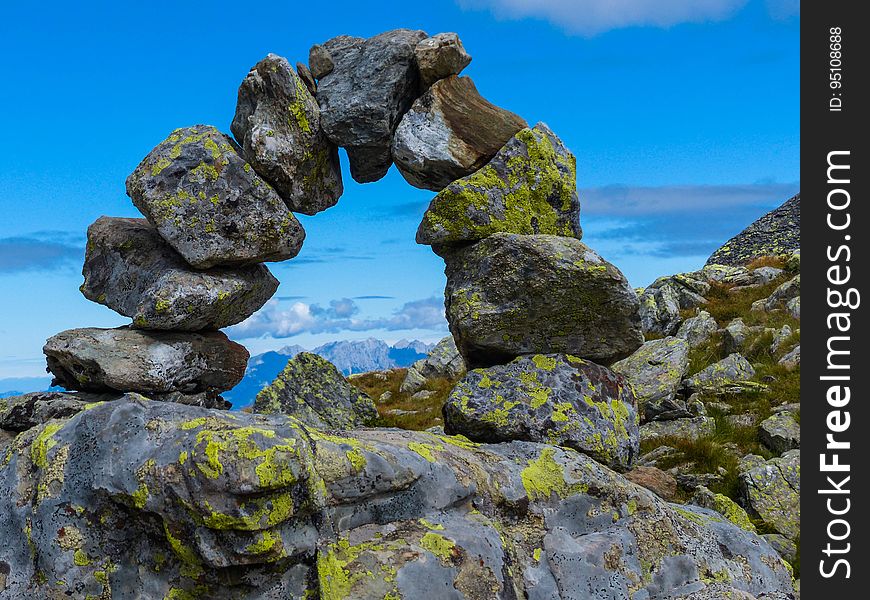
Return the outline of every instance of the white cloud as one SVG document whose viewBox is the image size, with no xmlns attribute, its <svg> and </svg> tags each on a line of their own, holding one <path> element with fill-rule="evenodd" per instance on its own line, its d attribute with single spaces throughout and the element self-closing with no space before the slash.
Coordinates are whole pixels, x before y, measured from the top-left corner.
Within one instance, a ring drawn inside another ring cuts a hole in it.
<svg viewBox="0 0 870 600">
<path fill-rule="evenodd" d="M 331 301 L 328 308 L 302 302 L 294 302 L 288 308 L 287 303 L 274 299 L 245 321 L 229 329 L 230 335 L 235 339 L 258 337 L 287 338 L 302 334 L 333 333 L 341 331 L 400 330 L 422 329 L 443 330 L 446 326 L 443 298 L 434 297 L 408 302 L 389 316 L 374 318 L 358 318 L 359 308 L 352 299 L 345 298 Z"/>
<path fill-rule="evenodd" d="M 682 23 L 727 20 L 746 4 L 748 0 L 457 0 L 461 7 L 474 9 L 488 8 L 498 17 L 516 19 L 531 17 L 544 19 L 570 32 L 590 36 L 610 30 L 634 26 L 668 27 Z M 773 3 L 781 4 L 786 0 L 768 0 Z"/>
</svg>

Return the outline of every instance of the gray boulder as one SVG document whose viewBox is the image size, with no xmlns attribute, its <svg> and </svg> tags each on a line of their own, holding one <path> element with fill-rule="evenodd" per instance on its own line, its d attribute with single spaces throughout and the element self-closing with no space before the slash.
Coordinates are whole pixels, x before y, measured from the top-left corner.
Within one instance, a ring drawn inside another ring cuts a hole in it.
<svg viewBox="0 0 870 600">
<path fill-rule="evenodd" d="M 772 529 L 794 541 L 800 535 L 800 450 L 791 450 L 781 456 L 765 461 L 762 457 L 754 456 L 743 460 L 739 480 L 742 502 L 752 516 L 759 518 Z"/>
<path fill-rule="evenodd" d="M 243 378 L 249 355 L 243 346 L 231 341 L 222 332 L 181 333 L 177 332 L 143 331 L 124 328 L 114 329 L 83 328 L 64 331 L 48 339 L 43 349 L 49 370 L 54 376 L 53 384 L 72 390 L 103 392 L 117 391 L 122 392 L 158 393 L 181 392 L 185 393 L 218 392 L 231 389 Z"/>
<path fill-rule="evenodd" d="M 759 427 L 759 441 L 776 454 L 782 454 L 790 450 L 800 448 L 800 425 L 791 411 L 781 411 L 762 421 Z"/>
<path fill-rule="evenodd" d="M 800 275 L 798 275 L 787 281 L 775 289 L 767 299 L 763 303 L 764 310 L 769 311 L 783 308 L 787 306 L 788 302 L 800 296 Z M 799 318 L 799 305 L 798 303 L 797 314 L 797 318 Z"/>
<path fill-rule="evenodd" d="M 756 528 L 745 510 L 730 498 L 722 494 L 713 492 L 704 486 L 699 486 L 695 491 L 691 500 L 692 504 L 713 510 L 717 512 L 741 528 L 751 532 L 755 532 Z"/>
<path fill-rule="evenodd" d="M 314 76 L 318 79 L 317 98 L 321 111 L 320 124 L 329 140 L 347 150 L 352 178 L 361 183 L 376 181 L 384 176 L 392 163 L 390 146 L 395 128 L 418 95 L 420 79 L 415 56 L 416 45 L 428 36 L 423 32 L 398 28 L 367 39 L 345 36 L 332 38 L 310 53 L 309 60 Z"/>
<path fill-rule="evenodd" d="M 755 374 L 755 370 L 745 357 L 737 353 L 733 353 L 721 360 L 708 366 L 685 381 L 685 387 L 692 392 L 723 393 L 732 390 L 756 389 L 761 385 L 750 381 Z"/>
<path fill-rule="evenodd" d="M 134 328 L 191 331 L 223 328 L 243 321 L 264 305 L 278 288 L 278 282 L 263 264 L 231 268 L 214 267 L 207 270 L 194 270 L 160 237 L 154 227 L 145 220 L 102 217 L 88 228 L 88 240 L 83 270 L 84 282 L 80 288 L 85 298 L 104 305 L 133 320 Z"/>
<path fill-rule="evenodd" d="M 280 195 L 291 211 L 312 215 L 335 205 L 343 191 L 337 148 L 329 141 L 321 130 L 319 106 L 304 83 L 285 58 L 270 54 L 254 66 L 240 85 L 236 110 L 230 129 L 241 145 L 250 164 Z"/>
<path fill-rule="evenodd" d="M 306 425 L 320 429 L 349 429 L 368 424 L 377 418 L 378 414 L 372 399 L 349 383 L 333 364 L 318 355 L 302 352 L 293 357 L 274 381 L 257 395 L 253 408 L 254 412 L 268 414 L 285 414 L 294 416 Z"/>
<path fill-rule="evenodd" d="M 785 324 L 774 334 L 774 338 L 770 347 L 770 352 L 774 354 L 778 353 L 783 345 L 792 335 L 792 330 L 789 325 Z"/>
<path fill-rule="evenodd" d="M 176 130 L 148 154 L 127 179 L 127 192 L 135 205 L 157 229 L 161 236 L 193 267 L 204 269 L 218 265 L 233 266 L 290 259 L 298 253 L 304 239 L 304 231 L 275 190 L 243 159 L 236 144 L 212 126 L 198 125 Z"/>
<path fill-rule="evenodd" d="M 405 180 L 415 187 L 437 191 L 483 167 L 519 131 L 528 126 L 523 119 L 486 101 L 478 92 L 470 78 L 451 76 L 437 82 L 415 101 L 396 129 L 392 144 L 392 157 Z"/>
<path fill-rule="evenodd" d="M 517 355 L 535 353 L 568 353 L 606 365 L 627 356 L 643 344 L 638 315 L 637 296 L 621 272 L 576 238 L 550 235 L 520 235 L 497 233 L 476 244 L 456 250 L 445 256 L 447 281 L 445 293 L 447 319 L 460 352 L 470 366 L 488 366 L 507 362 Z"/>
<path fill-rule="evenodd" d="M 789 370 L 793 370 L 800 366 L 800 345 L 797 346 L 784 355 L 777 363 L 785 367 Z"/>
<path fill-rule="evenodd" d="M 786 311 L 794 318 L 800 320 L 800 296 L 797 296 L 786 302 Z"/>
<path fill-rule="evenodd" d="M 399 390 L 404 393 L 413 393 L 422 389 L 428 380 L 436 378 L 456 380 L 466 372 L 466 366 L 452 336 L 447 336 L 438 342 L 425 358 L 418 360 L 410 366 Z"/>
<path fill-rule="evenodd" d="M 472 370 L 457 384 L 443 407 L 445 431 L 449 434 L 460 434 L 477 442 L 534 441 L 574 448 L 613 468 L 628 469 L 638 452 L 637 400 L 624 377 L 596 364 L 561 354 L 537 354 L 518 358 L 506 365 Z"/>
<path fill-rule="evenodd" d="M 471 62 L 472 58 L 466 51 L 457 33 L 448 33 L 440 33 L 422 40 L 417 45 L 415 49 L 415 56 L 420 75 L 421 85 L 424 89 L 429 87 L 439 80 L 458 74 Z"/>
<path fill-rule="evenodd" d="M 711 285 L 696 273 L 682 273 L 682 274 L 660 277 L 647 287 L 648 290 L 653 290 L 665 287 L 670 287 L 677 300 L 681 309 L 690 309 L 704 304 L 708 301 L 703 296 L 709 292 Z"/>
<path fill-rule="evenodd" d="M 674 337 L 668 337 L 646 342 L 630 356 L 613 364 L 611 369 L 626 376 L 637 396 L 640 412 L 644 420 L 662 420 L 686 417 L 691 417 L 684 400 L 679 400 L 675 397 L 681 382 L 685 376 L 689 365 L 688 358 L 688 345 L 685 340 Z"/>
<path fill-rule="evenodd" d="M 55 392 L 35 392 L 0 399 L 0 430 L 15 432 L 24 431 L 47 422 L 52 419 L 60 419 L 70 417 L 84 409 L 88 404 L 107 399 L 115 399 L 115 395 L 99 394 Z"/>
<path fill-rule="evenodd" d="M 650 334 L 673 335 L 677 330 L 681 322 L 679 297 L 674 287 L 669 285 L 656 288 L 646 288 L 639 294 L 639 316 L 641 321 L 643 333 Z"/>
<path fill-rule="evenodd" d="M 661 421 L 652 421 L 640 426 L 640 442 L 656 440 L 662 438 L 675 438 L 692 440 L 711 435 L 715 432 L 715 420 L 711 417 L 700 416 L 689 418 L 683 418 Z"/>
<path fill-rule="evenodd" d="M 418 229 L 416 239 L 419 244 L 433 245 L 438 253 L 439 246 L 477 241 L 496 233 L 508 233 L 528 235 L 547 234 L 582 238 L 579 220 L 580 208 L 576 188 L 576 160 L 559 139 L 543 122 L 533 128 L 523 129 L 514 135 L 485 166 L 465 177 L 453 182 L 435 196 L 428 208 Z"/>
<path fill-rule="evenodd" d="M 742 318 L 735 318 L 727 324 L 722 333 L 723 348 L 728 354 L 743 351 L 749 335 L 758 331 L 758 328 L 751 328 L 745 324 Z"/>
<path fill-rule="evenodd" d="M 708 598 L 761 596 L 784 599 L 791 592 L 791 577 L 766 541 L 705 509 L 668 503 L 587 457 L 568 449 L 525 442 L 485 445 L 433 433 L 378 429 L 352 432 L 342 436 L 322 434 L 286 417 L 223 412 L 141 400 L 102 403 L 66 421 L 53 421 L 18 438 L 0 468 L 0 562 L 9 566 L 1 592 L 12 598 L 37 598 L 55 595 L 132 598 L 147 590 L 149 597 L 272 600 L 303 597 L 375 599 L 556 597 L 571 600 L 595 597 Z"/>
<path fill-rule="evenodd" d="M 675 336 L 685 340 L 690 348 L 694 348 L 699 346 L 712 337 L 719 328 L 714 318 L 706 311 L 701 310 L 697 315 L 685 320 L 680 326 Z"/>
</svg>

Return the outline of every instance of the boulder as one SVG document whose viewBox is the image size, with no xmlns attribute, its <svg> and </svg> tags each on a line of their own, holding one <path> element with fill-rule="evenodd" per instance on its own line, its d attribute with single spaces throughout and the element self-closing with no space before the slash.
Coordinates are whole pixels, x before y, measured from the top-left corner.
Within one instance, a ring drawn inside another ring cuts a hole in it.
<svg viewBox="0 0 870 600">
<path fill-rule="evenodd" d="M 750 334 L 760 331 L 756 328 L 751 328 L 746 325 L 742 318 L 735 318 L 727 324 L 722 333 L 723 350 L 727 353 L 732 353 L 739 352 L 745 349 L 747 338 Z"/>
<path fill-rule="evenodd" d="M 691 501 L 692 504 L 713 510 L 720 514 L 735 524 L 742 529 L 752 532 L 756 532 L 756 528 L 745 510 L 730 498 L 722 494 L 713 492 L 704 486 L 700 486 L 696 489 Z"/>
<path fill-rule="evenodd" d="M 625 474 L 625 478 L 634 483 L 651 491 L 665 500 L 670 501 L 674 501 L 677 497 L 677 483 L 675 478 L 671 474 L 651 466 L 636 466 L 630 471 Z"/>
<path fill-rule="evenodd" d="M 762 520 L 770 528 L 792 540 L 796 540 L 800 533 L 800 450 L 791 450 L 780 456 L 766 461 L 758 455 L 742 461 L 739 482 L 742 502 L 751 515 Z"/>
<path fill-rule="evenodd" d="M 735 265 L 736 266 L 748 264 L 760 257 L 790 255 L 800 249 L 800 194 L 797 194 L 776 209 L 764 215 L 719 248 L 708 259 L 707 264 Z"/>
<path fill-rule="evenodd" d="M 521 235 L 497 233 L 471 246 L 458 249 L 445 256 L 447 281 L 445 293 L 447 320 L 460 352 L 471 367 L 506 363 L 515 356 L 534 353 L 567 353 L 607 365 L 633 353 L 643 342 L 638 315 L 637 296 L 621 272 L 576 238 L 548 235 Z"/>
<path fill-rule="evenodd" d="M 685 376 L 689 365 L 688 356 L 688 345 L 685 340 L 674 337 L 668 337 L 647 342 L 630 356 L 611 365 L 613 370 L 626 376 L 631 384 L 637 397 L 641 415 L 646 420 L 662 420 L 692 416 L 687 410 L 685 401 L 675 399 L 676 394 L 682 380 Z"/>
<path fill-rule="evenodd" d="M 785 367 L 789 370 L 793 370 L 800 366 L 800 345 L 797 346 L 784 355 L 777 363 Z"/>
<path fill-rule="evenodd" d="M 371 398 L 349 383 L 333 364 L 318 355 L 302 352 L 289 360 L 283 370 L 274 381 L 257 395 L 253 408 L 255 413 L 292 415 L 309 426 L 321 429 L 348 429 L 368 424 L 378 417 L 378 413 Z"/>
<path fill-rule="evenodd" d="M 395 128 L 419 94 L 420 79 L 415 56 L 416 44 L 428 37 L 424 32 L 404 29 L 397 29 L 366 39 L 342 35 L 329 40 L 310 52 L 309 59 L 313 75 L 318 79 L 317 98 L 321 111 L 320 124 L 329 140 L 347 150 L 352 178 L 361 183 L 376 181 L 384 176 L 392 163 L 390 146 Z"/>
<path fill-rule="evenodd" d="M 580 208 L 576 188 L 576 160 L 559 139 L 543 122 L 534 127 L 522 129 L 482 168 L 452 183 L 436 195 L 430 204 L 418 229 L 416 239 L 419 244 L 433 245 L 436 251 L 442 246 L 478 241 L 496 233 L 508 233 L 528 235 L 547 234 L 582 238 L 579 220 Z"/>
<path fill-rule="evenodd" d="M 790 450 L 800 448 L 800 425 L 791 411 L 780 411 L 761 422 L 759 429 L 759 440 L 774 453 L 782 454 Z"/>
<path fill-rule="evenodd" d="M 465 363 L 458 349 L 452 336 L 447 336 L 438 342 L 426 357 L 415 362 L 409 368 L 399 390 L 404 393 L 413 393 L 422 389 L 428 380 L 438 378 L 456 380 L 465 373 L 466 369 Z"/>
<path fill-rule="evenodd" d="M 35 392 L 0 399 L 0 429 L 13 432 L 21 432 L 45 423 L 52 419 L 61 419 L 69 417 L 79 412 L 92 403 L 108 399 L 116 399 L 115 395 L 106 394 L 72 393 L 49 391 L 47 392 Z"/>
<path fill-rule="evenodd" d="M 646 288 L 639 294 L 639 315 L 644 334 L 659 334 L 667 336 L 672 335 L 676 332 L 681 322 L 679 297 L 674 287 L 669 285 L 656 288 Z"/>
<path fill-rule="evenodd" d="M 765 311 L 770 311 L 786 307 L 788 303 L 795 298 L 799 298 L 800 294 L 800 274 L 785 282 L 774 290 L 768 298 L 764 301 L 763 306 Z M 799 302 L 798 300 L 797 315 L 799 319 Z"/>
<path fill-rule="evenodd" d="M 793 298 L 786 303 L 786 311 L 794 318 L 800 320 L 800 296 L 798 296 Z"/>
<path fill-rule="evenodd" d="M 449 434 L 460 434 L 474 441 L 485 442 L 526 441 L 545 442 L 578 450 L 613 468 L 624 469 L 630 467 L 638 452 L 636 399 L 624 377 L 596 364 L 561 354 L 537 354 L 520 357 L 505 365 L 470 371 L 455 387 L 443 407 L 445 431 Z"/>
<path fill-rule="evenodd" d="M 705 368 L 701 371 L 690 377 L 685 382 L 685 387 L 692 392 L 721 393 L 733 390 L 755 389 L 761 385 L 750 381 L 755 374 L 755 370 L 746 358 L 736 352 L 727 357 Z"/>
<path fill-rule="evenodd" d="M 181 392 L 185 393 L 218 392 L 231 389 L 243 378 L 249 355 L 243 346 L 231 341 L 221 332 L 186 333 L 182 332 L 142 331 L 125 328 L 111 329 L 84 328 L 64 331 L 48 339 L 43 349 L 47 359 L 48 369 L 54 376 L 53 385 L 60 385 L 67 389 L 98 392 L 123 392 L 158 393 Z"/>
<path fill-rule="evenodd" d="M 789 325 L 785 324 L 774 334 L 774 338 L 770 347 L 770 352 L 774 354 L 778 353 L 783 345 L 792 335 L 792 330 Z"/>
<path fill-rule="evenodd" d="M 421 87 L 427 89 L 439 80 L 458 74 L 471 62 L 472 58 L 466 51 L 457 33 L 448 33 L 440 33 L 422 40 L 417 45 L 415 49 L 415 55 L 420 77 Z"/>
<path fill-rule="evenodd" d="M 207 270 L 194 270 L 159 236 L 155 228 L 143 219 L 132 219 L 101 217 L 88 228 L 88 240 L 83 270 L 84 282 L 80 289 L 86 298 L 106 306 L 132 319 L 134 328 L 191 331 L 223 328 L 243 321 L 264 305 L 278 288 L 278 282 L 264 265 L 253 265 L 234 268 L 213 267 Z"/>
<path fill-rule="evenodd" d="M 410 110 L 404 115 L 395 132 L 392 144 L 392 156 L 401 174 L 412 185 L 419 188 L 440 191 L 456 180 L 471 174 L 487 164 L 500 149 L 519 131 L 528 126 L 523 119 L 486 101 L 478 92 L 470 78 L 451 76 L 437 82 L 415 101 Z"/>
<path fill-rule="evenodd" d="M 0 471 L 0 564 L 6 564 L 3 593 L 14 599 L 52 596 L 135 597 L 145 590 L 154 598 L 269 599 L 305 597 L 372 599 L 559 597 L 710 598 L 760 596 L 785 599 L 791 591 L 791 577 L 774 550 L 763 539 L 702 508 L 670 504 L 583 455 L 568 449 L 526 442 L 484 445 L 432 433 L 381 429 L 350 432 L 343 437 L 312 431 L 288 417 L 223 412 L 143 400 L 104 403 L 64 421 L 53 421 L 14 440 Z"/>
<path fill-rule="evenodd" d="M 335 205 L 343 191 L 337 148 L 327 139 L 320 127 L 320 111 L 316 100 L 285 58 L 270 54 L 252 68 L 239 87 L 236 111 L 231 126 L 231 131 L 244 150 L 246 158 L 254 170 L 276 190 L 291 211 L 312 215 Z"/>
<path fill-rule="evenodd" d="M 711 435 L 715 432 L 715 419 L 711 417 L 700 416 L 691 418 L 681 418 L 664 421 L 652 421 L 640 426 L 640 442 L 651 441 L 663 438 L 674 438 L 692 440 Z"/>
<path fill-rule="evenodd" d="M 685 320 L 680 326 L 675 336 L 685 340 L 690 348 L 694 348 L 699 346 L 712 337 L 719 328 L 714 318 L 706 311 L 700 310 L 697 315 Z"/>
<path fill-rule="evenodd" d="M 709 292 L 711 285 L 696 273 L 682 273 L 682 274 L 660 277 L 647 287 L 648 290 L 653 290 L 665 287 L 670 287 L 681 309 L 691 309 L 701 305 L 706 304 L 707 300 L 703 296 Z"/>
<path fill-rule="evenodd" d="M 216 266 L 238 266 L 261 262 L 286 260 L 297 255 L 304 239 L 303 229 L 277 193 L 241 156 L 237 144 L 212 126 L 198 125 L 176 130 L 148 154 L 127 179 L 127 192 L 135 205 L 157 229 L 161 236 L 193 267 L 204 269 Z"/>
</svg>

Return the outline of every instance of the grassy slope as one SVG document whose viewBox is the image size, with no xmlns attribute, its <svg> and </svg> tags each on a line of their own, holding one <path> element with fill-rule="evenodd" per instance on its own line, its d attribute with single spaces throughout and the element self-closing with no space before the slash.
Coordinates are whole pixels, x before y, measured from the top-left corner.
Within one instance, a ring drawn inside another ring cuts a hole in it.
<svg viewBox="0 0 870 600">
<path fill-rule="evenodd" d="M 349 378 L 350 383 L 373 398 L 380 416 L 379 426 L 392 427 L 413 430 L 421 430 L 443 424 L 441 409 L 456 381 L 441 378 L 427 381 L 423 389 L 434 392 L 430 398 L 423 400 L 413 400 L 410 394 L 405 394 L 399 391 L 408 369 L 402 368 L 387 371 L 378 371 L 354 375 Z M 379 399 L 388 390 L 391 394 L 391 399 L 384 401 Z"/>
</svg>

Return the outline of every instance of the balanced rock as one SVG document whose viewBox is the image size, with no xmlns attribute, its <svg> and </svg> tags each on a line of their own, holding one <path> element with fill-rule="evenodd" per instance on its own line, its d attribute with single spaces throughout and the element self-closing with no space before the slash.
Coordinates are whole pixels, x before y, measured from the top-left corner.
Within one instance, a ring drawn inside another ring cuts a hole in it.
<svg viewBox="0 0 870 600">
<path fill-rule="evenodd" d="M 426 357 L 415 362 L 409 368 L 399 390 L 404 393 L 413 393 L 421 390 L 428 380 L 439 378 L 450 380 L 455 380 L 465 373 L 466 366 L 452 336 L 447 336 L 438 342 Z"/>
<path fill-rule="evenodd" d="M 457 437 L 387 429 L 355 431 L 342 437 L 309 430 L 291 418 L 208 410 L 165 403 L 136 400 L 103 403 L 64 421 L 55 421 L 17 437 L 0 469 L 0 556 L 5 594 L 12 598 L 73 597 L 138 597 L 144 588 L 154 598 L 266 599 L 318 597 L 369 600 L 447 597 L 478 599 L 527 597 L 580 598 L 714 598 L 760 596 L 784 600 L 792 591 L 791 577 L 773 549 L 761 538 L 702 508 L 669 504 L 584 455 L 568 449 L 526 442 L 479 445 Z"/>
<path fill-rule="evenodd" d="M 306 425 L 320 429 L 347 429 L 365 425 L 377 418 L 378 414 L 371 398 L 350 384 L 332 363 L 317 355 L 303 351 L 291 359 L 272 384 L 265 388 L 257 395 L 253 409 L 256 413 L 293 415 Z"/>
<path fill-rule="evenodd" d="M 739 483 L 744 506 L 748 509 L 751 515 L 759 518 L 776 531 L 794 541 L 800 534 L 800 450 L 790 450 L 780 457 L 776 457 L 766 461 L 756 455 L 742 461 Z"/>
<path fill-rule="evenodd" d="M 259 175 L 266 179 L 279 194 L 291 211 L 312 215 L 333 206 L 338 200 L 343 190 L 337 149 L 321 131 L 319 106 L 301 78 L 295 73 L 286 59 L 271 53 L 253 67 L 240 86 L 236 111 L 231 127 L 232 132 L 243 148 L 246 158 Z"/>
<path fill-rule="evenodd" d="M 579 220 L 580 209 L 576 186 L 576 159 L 553 132 L 542 122 L 532 128 L 521 129 L 484 167 L 452 183 L 436 195 L 430 204 L 418 229 L 416 239 L 421 244 L 437 246 L 477 241 L 496 233 L 508 233 L 528 235 L 547 234 L 582 238 Z"/>
<path fill-rule="evenodd" d="M 447 279 L 446 296 L 446 316 L 459 349 L 469 366 L 488 366 L 507 362 L 517 355 L 539 353 L 567 353 L 603 364 L 609 364 L 629 355 L 643 343 L 638 314 L 637 296 L 621 272 L 576 238 L 550 235 L 521 235 L 497 233 L 473 245 L 455 250 L 445 257 Z"/>
<path fill-rule="evenodd" d="M 278 282 L 263 264 L 231 268 L 192 269 L 163 239 L 145 219 L 133 219 L 102 217 L 88 228 L 88 240 L 83 272 L 85 280 L 80 289 L 85 297 L 133 319 L 134 328 L 191 331 L 223 328 L 243 321 L 264 305 L 277 289 Z"/>
<path fill-rule="evenodd" d="M 732 353 L 727 357 L 708 366 L 685 381 L 685 387 L 692 392 L 722 393 L 731 390 L 737 390 L 757 388 L 759 384 L 754 384 L 750 381 L 756 372 L 747 359 L 738 353 Z"/>
<path fill-rule="evenodd" d="M 127 180 L 127 192 L 136 206 L 157 229 L 161 236 L 192 266 L 203 269 L 218 265 L 232 266 L 290 259 L 298 253 L 304 239 L 304 231 L 275 190 L 242 158 L 236 145 L 231 139 L 211 126 L 199 125 L 176 130 L 147 155 Z"/>
<path fill-rule="evenodd" d="M 43 349 L 47 359 L 48 369 L 55 377 L 54 385 L 60 385 L 67 389 L 100 392 L 117 391 L 121 392 L 160 393 L 181 392 L 189 394 L 201 392 L 217 392 L 231 389 L 243 378 L 249 355 L 243 346 L 231 341 L 221 332 L 188 333 L 134 330 L 125 328 L 113 329 L 81 328 L 64 331 L 48 339 Z"/>
<path fill-rule="evenodd" d="M 348 36 L 339 36 L 329 40 L 310 53 L 309 60 L 313 74 L 318 79 L 317 98 L 321 109 L 320 124 L 326 135 L 333 143 L 347 149 L 352 178 L 361 183 L 376 181 L 384 176 L 392 163 L 390 146 L 395 128 L 419 94 L 419 75 L 415 55 L 416 45 L 428 36 L 423 32 L 398 28 L 367 39 Z"/>
<path fill-rule="evenodd" d="M 713 253 L 706 264 L 745 265 L 760 257 L 790 255 L 800 249 L 800 194 L 797 194 L 779 207 L 761 217 Z"/>
<path fill-rule="evenodd" d="M 686 319 L 680 326 L 675 336 L 685 340 L 690 348 L 694 348 L 700 346 L 714 335 L 718 329 L 717 321 L 706 311 L 701 310 L 696 316 Z"/>
<path fill-rule="evenodd" d="M 763 421 L 759 427 L 759 441 L 776 454 L 782 454 L 790 450 L 800 448 L 800 425 L 791 411 L 782 411 L 776 413 Z"/>
<path fill-rule="evenodd" d="M 612 368 L 615 372 L 625 375 L 631 384 L 637 397 L 641 415 L 646 421 L 691 417 L 684 400 L 676 400 L 676 394 L 689 366 L 688 354 L 689 348 L 685 340 L 675 337 L 668 337 L 646 342 L 630 356 L 613 364 Z"/>
<path fill-rule="evenodd" d="M 457 384 L 443 407 L 445 430 L 449 434 L 461 434 L 474 441 L 485 442 L 501 442 L 517 440 L 541 442 L 573 448 L 613 468 L 628 469 L 638 452 L 638 437 L 636 399 L 626 379 L 604 367 L 575 357 L 561 354 L 537 354 L 518 358 L 506 365 L 472 370 Z"/>
<path fill-rule="evenodd" d="M 398 169 L 405 179 L 415 187 L 437 191 L 483 167 L 519 131 L 528 126 L 523 119 L 486 101 L 478 92 L 470 78 L 450 76 L 435 83 L 416 101 L 397 127 L 393 140 L 392 155 Z"/>
<path fill-rule="evenodd" d="M 424 89 L 430 87 L 439 80 L 458 74 L 471 62 L 472 58 L 466 51 L 457 33 L 448 33 L 440 33 L 422 40 L 417 45 L 415 49 L 415 55 L 420 75 L 421 85 Z"/>
</svg>

